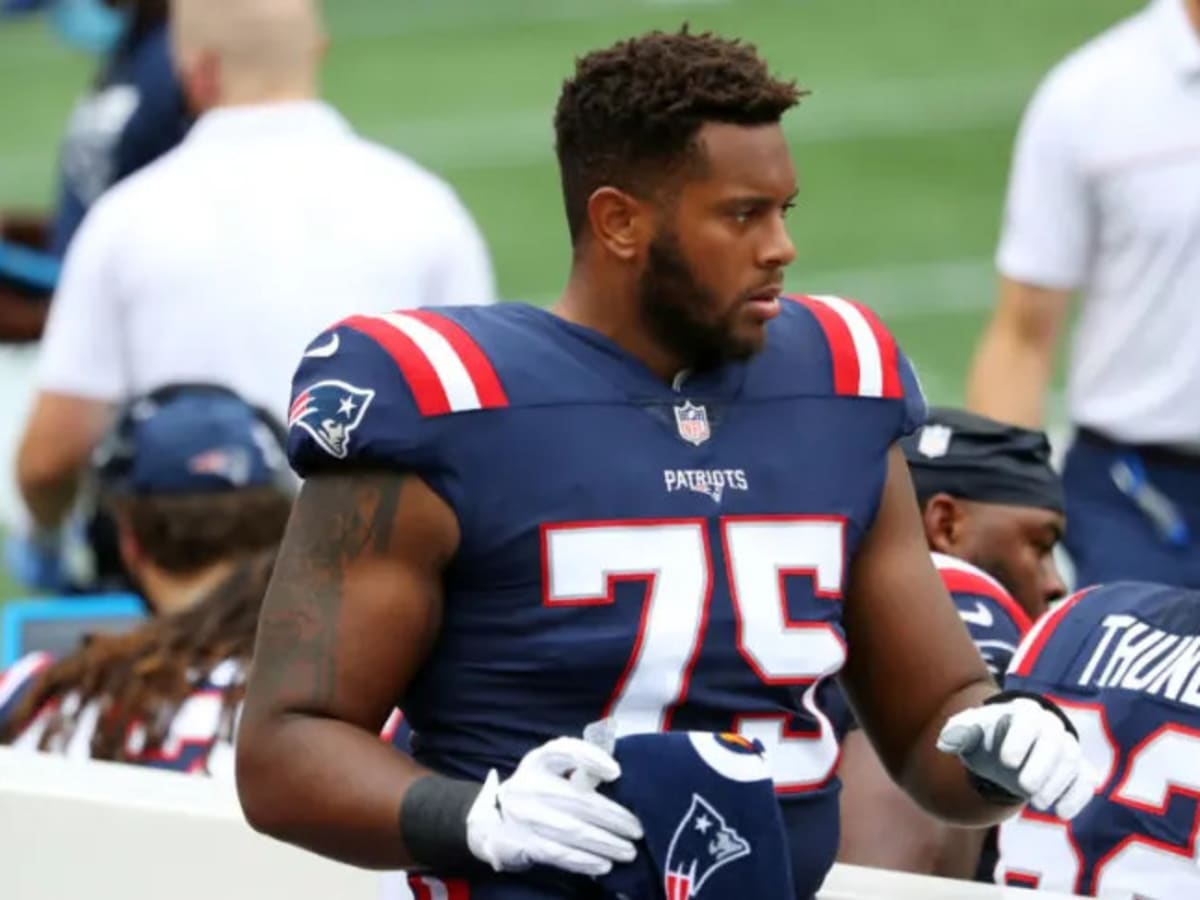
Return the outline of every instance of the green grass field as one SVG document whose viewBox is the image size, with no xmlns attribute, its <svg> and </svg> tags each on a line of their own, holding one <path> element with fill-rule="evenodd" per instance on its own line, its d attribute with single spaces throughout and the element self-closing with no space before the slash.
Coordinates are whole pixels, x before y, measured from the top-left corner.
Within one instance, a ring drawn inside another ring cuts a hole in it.
<svg viewBox="0 0 1200 900">
<path fill-rule="evenodd" d="M 992 295 L 991 259 L 1012 139 L 1024 103 L 1041 76 L 1062 54 L 1141 5 L 1133 0 L 911 0 L 706 0 L 328 0 L 332 43 L 325 80 L 326 94 L 363 133 L 407 152 L 451 180 L 478 218 L 491 245 L 505 298 L 546 301 L 558 293 L 568 256 L 552 153 L 551 112 L 557 90 L 575 55 L 634 32 L 686 22 L 756 41 L 779 72 L 799 79 L 813 94 L 786 122 L 803 181 L 800 204 L 791 221 L 800 256 L 787 281 L 789 289 L 854 295 L 878 308 L 916 362 L 932 400 L 960 400 L 963 374 Z M 91 62 L 63 49 L 39 22 L 0 28 L 0 208 L 45 206 L 51 198 L 56 142 L 71 103 L 89 77 Z"/>
</svg>

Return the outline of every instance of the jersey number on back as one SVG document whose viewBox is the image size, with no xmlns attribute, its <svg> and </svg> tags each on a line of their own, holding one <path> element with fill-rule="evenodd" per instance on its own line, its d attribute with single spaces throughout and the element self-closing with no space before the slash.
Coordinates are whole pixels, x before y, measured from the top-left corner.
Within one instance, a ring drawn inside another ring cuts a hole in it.
<svg viewBox="0 0 1200 900">
<path fill-rule="evenodd" d="M 613 603 L 613 582 L 636 580 L 648 583 L 638 637 L 605 714 L 615 716 L 622 734 L 667 730 L 674 709 L 686 700 L 690 677 L 701 648 L 715 577 L 705 520 L 698 519 L 655 522 L 611 522 L 547 527 L 544 534 L 546 602 L 551 605 L 595 605 Z M 845 647 L 839 635 L 827 623 L 790 620 L 783 588 L 785 575 L 811 577 L 815 597 L 839 600 L 844 564 L 844 525 L 841 519 L 794 517 L 754 518 L 725 517 L 720 524 L 729 588 L 736 617 L 738 650 L 765 684 L 806 687 L 802 702 L 820 725 L 817 735 L 789 735 L 786 714 L 740 715 L 732 726 L 742 734 L 763 742 L 778 791 L 803 791 L 825 783 L 836 765 L 839 747 L 829 722 L 813 701 L 817 681 L 838 671 L 845 661 Z"/>
<path fill-rule="evenodd" d="M 1090 895 L 1119 898 L 1200 896 L 1200 847 L 1194 825 L 1187 846 L 1175 846 L 1148 836 L 1131 835 L 1095 864 Z M 1108 801 L 1158 817 L 1164 817 L 1173 794 L 1200 797 L 1200 731 L 1166 724 L 1129 751 L 1125 771 L 1119 783 L 1106 792 Z M 996 878 L 1002 883 L 1066 892 L 1082 893 L 1084 877 L 1082 857 L 1069 824 L 1052 817 L 1027 811 L 1000 826 L 1001 861 Z M 1106 785 L 1119 766 L 1121 752 L 1111 736 L 1101 708 L 1057 700 L 1078 729 L 1085 756 L 1097 767 Z"/>
</svg>

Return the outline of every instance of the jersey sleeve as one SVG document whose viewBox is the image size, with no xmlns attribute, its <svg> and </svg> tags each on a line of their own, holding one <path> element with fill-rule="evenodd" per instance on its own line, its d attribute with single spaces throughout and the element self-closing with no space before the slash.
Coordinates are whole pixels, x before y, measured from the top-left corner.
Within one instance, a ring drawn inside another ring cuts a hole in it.
<svg viewBox="0 0 1200 900">
<path fill-rule="evenodd" d="M 993 677 L 1001 681 L 1021 640 L 1031 627 L 1029 617 L 1004 587 L 996 580 L 977 568 L 959 560 L 935 554 L 935 564 L 962 620 Z"/>
<path fill-rule="evenodd" d="M 828 350 L 832 392 L 838 396 L 882 400 L 894 405 L 899 412 L 893 441 L 911 433 L 924 424 L 927 417 L 927 403 L 914 365 L 875 311 L 859 301 L 831 295 L 804 295 L 785 298 L 807 309 L 819 327 Z"/>
<path fill-rule="evenodd" d="M 422 309 L 387 314 L 351 317 L 326 330 L 309 344 L 295 373 L 288 419 L 288 455 L 292 467 L 302 479 L 323 471 L 381 466 L 417 473 L 456 508 L 458 476 L 453 460 L 452 442 L 448 440 L 456 415 L 508 404 L 495 369 L 469 334 L 447 316 Z"/>
<path fill-rule="evenodd" d="M 309 344 L 294 375 L 288 418 L 288 457 L 293 470 L 303 479 L 323 471 L 379 465 L 418 470 L 427 464 L 434 430 L 422 415 L 412 391 L 381 333 L 367 317 L 353 317 L 328 328 Z"/>
</svg>

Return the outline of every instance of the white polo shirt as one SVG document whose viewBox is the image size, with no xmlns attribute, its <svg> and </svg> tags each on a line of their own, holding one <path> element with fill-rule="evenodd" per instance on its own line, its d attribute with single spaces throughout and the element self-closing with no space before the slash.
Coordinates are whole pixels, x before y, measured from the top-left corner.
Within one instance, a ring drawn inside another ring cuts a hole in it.
<svg viewBox="0 0 1200 900">
<path fill-rule="evenodd" d="M 448 185 L 407 158 L 357 137 L 335 111 L 319 101 L 219 109 L 202 116 L 181 146 L 110 190 L 91 210 L 71 244 L 40 350 L 37 384 L 41 390 L 114 401 L 177 381 L 222 382 L 286 420 L 291 377 L 307 343 L 323 328 L 347 315 L 426 305 L 490 303 L 496 294 L 489 257 L 477 226 Z"/>
<path fill-rule="evenodd" d="M 1200 445 L 1200 39 L 1187 17 L 1183 0 L 1154 0 L 1144 11 L 1112 28 L 1061 62 L 1044 80 L 1026 112 L 1017 140 L 997 265 L 1004 276 L 1036 286 L 1080 291 L 1081 303 L 1069 364 L 1068 403 L 1073 421 L 1127 442 Z"/>
</svg>

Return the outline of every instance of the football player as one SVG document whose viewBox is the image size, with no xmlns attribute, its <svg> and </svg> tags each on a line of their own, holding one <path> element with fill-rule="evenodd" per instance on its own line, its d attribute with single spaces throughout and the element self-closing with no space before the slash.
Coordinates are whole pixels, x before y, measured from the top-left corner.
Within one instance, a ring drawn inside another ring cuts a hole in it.
<svg viewBox="0 0 1200 900">
<path fill-rule="evenodd" d="M 1066 592 L 1052 554 L 1065 526 L 1061 481 L 1050 463 L 1050 445 L 1044 433 L 1006 425 L 960 409 L 933 409 L 922 429 L 900 440 L 913 478 L 927 538 L 939 573 L 992 676 L 1001 679 L 1018 644 L 1035 619 Z M 934 819 L 911 801 L 886 773 L 865 735 L 848 716 L 839 773 L 842 784 L 842 827 L 838 858 L 842 862 L 951 877 L 991 879 L 995 864 L 994 832 L 981 829 L 959 829 Z"/>
<path fill-rule="evenodd" d="M 1013 659 L 1006 678 L 1007 687 L 1051 695 L 1074 723 L 1086 755 L 1101 775 L 1097 798 L 1073 822 L 1029 809 L 1001 826 L 996 880 L 1000 883 L 1123 900 L 1200 897 L 1200 847 L 1197 843 L 1200 789 L 1200 593 L 1175 587 L 1131 582 L 1119 582 L 1083 590 L 1062 603 L 1033 627 Z"/>
<path fill-rule="evenodd" d="M 103 507 L 114 515 L 114 542 L 126 573 L 154 618 L 128 635 L 89 637 L 77 651 L 56 661 L 44 652 L 30 653 L 0 677 L 0 717 L 5 741 L 19 747 L 187 770 L 211 771 L 213 749 L 223 746 L 222 771 L 230 775 L 233 711 L 240 698 L 267 575 L 291 506 L 293 487 L 271 419 L 223 387 L 173 384 L 123 406 L 95 459 Z"/>
<path fill-rule="evenodd" d="M 899 438 L 921 423 L 925 406 L 908 360 L 869 309 L 838 297 L 781 297 L 783 273 L 796 254 L 785 227 L 798 182 L 779 120 L 803 92 L 771 75 L 752 45 L 689 31 L 647 34 L 583 56 L 561 91 L 554 123 L 573 258 L 566 288 L 552 310 L 520 305 L 351 317 L 317 336 L 296 374 L 288 450 L 305 479 L 265 604 L 238 748 L 238 790 L 249 823 L 273 836 L 356 865 L 420 870 L 425 880 L 456 876 L 474 898 L 586 896 L 589 880 L 635 860 L 643 828 L 631 811 L 596 788 L 620 777 L 615 758 L 579 737 L 588 721 L 612 716 L 621 735 L 663 731 L 736 732 L 765 746 L 787 836 L 795 898 L 813 896 L 837 850 L 837 736 L 818 702 L 818 685 L 838 671 L 887 768 L 924 806 L 954 823 L 989 825 L 1029 802 L 1071 818 L 1091 795 L 1093 781 L 1062 715 L 1049 700 L 998 693 L 931 563 Z M 411 755 L 381 745 L 377 732 L 396 705 L 412 725 Z"/>
</svg>

